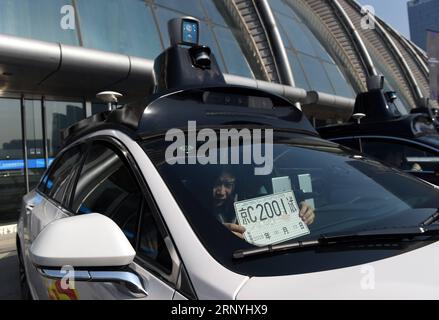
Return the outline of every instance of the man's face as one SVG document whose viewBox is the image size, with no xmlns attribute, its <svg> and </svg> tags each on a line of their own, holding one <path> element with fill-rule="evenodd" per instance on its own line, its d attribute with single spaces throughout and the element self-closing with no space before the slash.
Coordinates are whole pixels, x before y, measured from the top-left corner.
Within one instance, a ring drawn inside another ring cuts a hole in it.
<svg viewBox="0 0 439 320">
<path fill-rule="evenodd" d="M 230 199 L 234 191 L 235 183 L 235 179 L 231 174 L 227 173 L 222 173 L 216 181 L 215 181 L 213 189 L 213 197 L 215 205 L 218 206 L 222 205 L 225 201 Z"/>
</svg>

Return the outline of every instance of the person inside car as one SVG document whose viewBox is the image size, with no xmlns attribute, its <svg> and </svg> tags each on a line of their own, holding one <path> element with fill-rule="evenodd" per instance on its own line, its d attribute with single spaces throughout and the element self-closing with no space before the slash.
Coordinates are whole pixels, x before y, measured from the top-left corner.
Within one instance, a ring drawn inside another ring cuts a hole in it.
<svg viewBox="0 0 439 320">
<path fill-rule="evenodd" d="M 408 162 L 403 150 L 397 147 L 393 147 L 395 148 L 388 148 L 385 153 L 382 157 L 383 161 L 393 166 L 402 170 L 406 170 L 419 172 L 423 170 L 420 164 L 416 163 L 411 164 Z"/>
<path fill-rule="evenodd" d="M 238 225 L 233 203 L 237 201 L 236 186 L 236 175 L 228 168 L 224 168 L 215 181 L 212 188 L 213 208 L 213 213 L 217 219 L 233 233 L 240 238 L 244 238 L 245 227 Z M 299 216 L 307 225 L 311 225 L 314 221 L 315 217 L 314 209 L 305 202 L 299 203 L 300 209 Z"/>
</svg>

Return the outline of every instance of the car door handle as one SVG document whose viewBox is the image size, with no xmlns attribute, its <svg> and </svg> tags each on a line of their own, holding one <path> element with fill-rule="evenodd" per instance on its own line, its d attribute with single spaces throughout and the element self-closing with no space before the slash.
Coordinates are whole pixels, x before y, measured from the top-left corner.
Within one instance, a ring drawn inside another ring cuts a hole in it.
<svg viewBox="0 0 439 320">
<path fill-rule="evenodd" d="M 35 206 L 30 204 L 29 204 L 25 206 L 25 212 L 27 215 L 31 214 Z"/>
</svg>

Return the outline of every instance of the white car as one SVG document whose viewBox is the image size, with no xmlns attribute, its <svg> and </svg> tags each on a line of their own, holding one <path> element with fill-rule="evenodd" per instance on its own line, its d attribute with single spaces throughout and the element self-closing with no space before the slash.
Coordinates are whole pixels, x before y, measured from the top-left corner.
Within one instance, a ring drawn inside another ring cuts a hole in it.
<svg viewBox="0 0 439 320">
<path fill-rule="evenodd" d="M 300 111 L 282 98 L 257 90 L 222 87 L 176 91 L 148 102 L 131 105 L 87 119 L 70 129 L 65 145 L 36 188 L 24 197 L 17 238 L 23 293 L 34 299 L 372 299 L 439 298 L 439 258 L 438 227 L 435 223 L 439 206 L 439 190 L 429 184 L 337 144 L 321 139 Z M 210 151 L 220 153 L 226 151 L 242 156 L 247 147 L 272 147 L 272 171 L 262 175 L 255 175 L 256 164 L 203 164 L 195 157 L 202 141 L 190 139 L 191 130 L 185 130 L 188 118 L 197 120 L 198 134 L 208 126 L 216 134 L 222 129 L 274 129 L 273 141 L 241 141 L 235 146 L 214 145 Z M 168 129 L 179 128 L 189 137 L 183 146 L 176 146 L 177 157 L 185 163 L 170 163 L 166 151 L 175 142 L 165 138 Z M 214 203 L 216 187 L 233 189 L 233 197 L 229 199 L 232 210 L 221 215 Z M 298 217 L 299 204 L 304 202 L 315 211 L 315 221 L 307 225 Z M 226 167 L 234 171 L 231 181 L 217 180 Z M 230 232 L 227 222 L 245 226 L 244 234 Z M 265 105 L 261 110 L 254 105 Z"/>
</svg>

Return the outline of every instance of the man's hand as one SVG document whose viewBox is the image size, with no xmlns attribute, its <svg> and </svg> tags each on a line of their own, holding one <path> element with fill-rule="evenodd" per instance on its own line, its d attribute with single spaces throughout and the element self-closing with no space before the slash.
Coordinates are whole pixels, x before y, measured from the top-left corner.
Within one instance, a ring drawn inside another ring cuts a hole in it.
<svg viewBox="0 0 439 320">
<path fill-rule="evenodd" d="M 422 168 L 418 163 L 414 163 L 411 168 L 411 172 L 412 171 L 420 172 L 424 170 Z"/>
<path fill-rule="evenodd" d="M 315 216 L 314 210 L 305 202 L 301 202 L 300 205 L 300 211 L 299 215 L 302 220 L 308 225 L 310 225 L 314 222 Z"/>
<path fill-rule="evenodd" d="M 305 202 L 301 202 L 300 205 L 300 211 L 299 215 L 302 220 L 308 225 L 310 225 L 314 222 L 315 216 L 314 210 Z M 243 226 L 231 223 L 224 223 L 224 226 L 228 228 L 234 234 L 242 239 L 244 239 L 244 232 L 247 230 Z"/>
<path fill-rule="evenodd" d="M 236 224 L 230 223 L 224 223 L 225 226 L 233 233 L 237 236 L 241 238 L 242 239 L 244 239 L 244 232 L 246 231 L 245 227 Z"/>
</svg>

